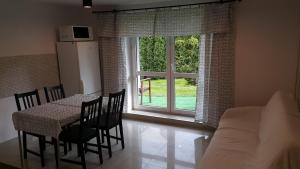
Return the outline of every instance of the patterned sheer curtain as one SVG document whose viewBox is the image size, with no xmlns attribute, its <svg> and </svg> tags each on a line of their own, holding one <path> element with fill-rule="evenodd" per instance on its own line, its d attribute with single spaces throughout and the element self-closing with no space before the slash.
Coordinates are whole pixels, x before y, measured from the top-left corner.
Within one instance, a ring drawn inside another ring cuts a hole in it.
<svg viewBox="0 0 300 169">
<path fill-rule="evenodd" d="M 295 97 L 298 107 L 299 112 L 300 110 L 300 39 L 299 42 L 298 54 L 297 63 L 297 71 L 296 78 L 295 93 Z"/>
<path fill-rule="evenodd" d="M 110 19 L 106 21 L 105 25 L 100 25 L 97 27 L 102 27 L 111 31 L 108 35 L 108 33 L 103 36 L 99 34 L 98 38 L 99 44 L 100 65 L 101 73 L 101 77 L 102 95 L 107 96 L 112 93 L 126 89 L 126 93 L 123 112 L 127 112 L 128 108 L 128 77 L 129 75 L 127 65 L 128 67 L 127 52 L 126 47 L 128 46 L 126 39 L 121 37 L 117 36 L 117 29 L 116 31 L 117 25 L 117 15 L 113 14 Z M 110 26 L 108 27 L 105 26 Z"/>
<path fill-rule="evenodd" d="M 200 52 L 199 61 L 199 75 L 198 79 L 197 102 L 196 115 L 195 117 L 196 121 L 204 122 L 209 126 L 213 127 L 217 127 L 219 122 L 220 118 L 225 110 L 233 105 L 234 77 L 234 57 L 233 40 L 232 33 L 228 32 L 229 33 L 215 33 L 205 34 L 201 36 Z"/>
<path fill-rule="evenodd" d="M 99 21 L 98 34 L 100 45 L 102 60 L 104 83 L 104 93 L 123 87 L 127 87 L 128 81 L 128 70 L 125 70 L 129 54 L 125 54 L 126 43 L 122 40 L 126 37 L 155 36 L 173 36 L 196 35 L 201 35 L 201 44 L 199 44 L 201 48 L 199 59 L 199 73 L 197 95 L 197 105 L 195 119 L 197 121 L 205 122 L 211 126 L 216 127 L 219 119 L 221 115 L 226 109 L 232 105 L 233 95 L 233 56 L 232 33 L 232 8 L 233 4 L 228 3 L 224 4 L 215 4 L 174 8 L 150 10 L 143 10 L 126 12 L 98 14 Z"/>
<path fill-rule="evenodd" d="M 109 95 L 109 93 L 113 93 L 128 88 L 128 77 L 127 60 L 125 46 L 126 48 L 126 42 L 124 38 L 116 37 L 99 37 L 100 54 L 101 70 L 102 93 L 105 97 Z M 128 91 L 126 91 L 127 93 L 126 94 L 124 106 L 124 110 L 122 111 L 126 112 L 127 110 Z"/>
<path fill-rule="evenodd" d="M 232 4 L 227 3 L 225 4 L 204 5 L 198 6 L 191 6 L 185 7 L 150 10 L 143 10 L 127 12 L 111 13 L 98 14 L 99 25 L 98 28 L 98 37 L 130 37 L 151 36 L 155 35 L 160 36 L 177 36 L 192 35 L 208 33 L 223 33 L 231 31 L 231 12 Z"/>
</svg>

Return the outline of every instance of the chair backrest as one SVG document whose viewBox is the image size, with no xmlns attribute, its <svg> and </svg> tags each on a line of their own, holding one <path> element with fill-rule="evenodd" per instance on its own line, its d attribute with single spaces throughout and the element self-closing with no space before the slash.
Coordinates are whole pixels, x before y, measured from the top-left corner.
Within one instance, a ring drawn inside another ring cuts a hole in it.
<svg viewBox="0 0 300 169">
<path fill-rule="evenodd" d="M 100 96 L 100 97 L 91 101 L 87 102 L 82 102 L 81 110 L 80 123 L 80 134 L 82 134 L 83 128 L 92 126 L 95 122 L 96 120 L 96 129 L 99 130 L 98 126 L 100 121 L 101 116 L 102 104 L 102 96 Z"/>
<path fill-rule="evenodd" d="M 34 91 L 27 92 L 23 93 L 15 94 L 15 99 L 18 111 L 21 111 L 22 109 L 22 105 L 23 105 L 23 110 L 26 109 L 33 107 L 37 105 L 41 105 L 41 103 L 38 91 L 36 88 Z M 20 103 L 24 103 L 22 104 Z"/>
<path fill-rule="evenodd" d="M 65 94 L 64 89 L 62 84 L 61 84 L 57 86 L 48 87 L 44 87 L 44 90 L 47 102 L 55 101 L 61 99 L 65 98 Z"/>
<path fill-rule="evenodd" d="M 106 111 L 107 115 L 106 124 L 109 125 L 115 125 L 119 124 L 119 123 L 122 119 L 123 108 L 124 104 L 125 96 L 125 89 L 122 90 L 122 91 L 115 93 L 110 93 L 109 96 L 108 106 Z"/>
</svg>

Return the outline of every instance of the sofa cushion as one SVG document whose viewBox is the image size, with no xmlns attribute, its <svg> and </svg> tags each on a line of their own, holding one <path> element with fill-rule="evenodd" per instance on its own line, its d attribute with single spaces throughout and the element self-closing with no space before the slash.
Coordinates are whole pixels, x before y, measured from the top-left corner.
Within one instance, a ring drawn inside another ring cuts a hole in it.
<svg viewBox="0 0 300 169">
<path fill-rule="evenodd" d="M 299 134 L 300 134 L 298 130 L 300 126 L 300 118 L 295 101 L 291 95 L 281 92 L 276 92 L 272 97 L 261 114 L 261 117 L 259 131 L 259 143 L 252 158 L 250 159 L 245 168 L 248 169 L 271 169 L 284 168 L 288 167 L 289 163 L 290 150 L 294 148 L 299 146 Z"/>
<path fill-rule="evenodd" d="M 286 122 L 282 123 L 278 123 L 274 124 L 273 129 L 268 134 L 274 136 L 269 136 L 260 141 L 256 150 L 252 157 L 246 165 L 245 169 L 254 169 L 252 168 L 259 169 L 299 169 L 300 163 L 299 164 L 300 154 L 300 135 L 299 137 L 300 120 L 299 116 L 292 115 L 289 114 L 281 120 Z"/>
<path fill-rule="evenodd" d="M 274 136 L 271 134 L 274 126 L 275 125 L 281 124 L 282 125 L 286 123 L 286 121 L 281 120 L 288 114 L 295 114 L 295 115 L 299 114 L 298 112 L 297 105 L 293 98 L 291 94 L 282 92 L 283 91 L 277 91 L 271 98 L 261 113 L 260 123 L 259 134 L 259 138 L 262 143 L 265 139 L 269 139 L 267 138 Z"/>
<path fill-rule="evenodd" d="M 248 159 L 253 156 L 253 154 L 258 142 L 257 135 L 256 133 L 232 129 L 218 129 L 215 133 L 204 155 L 201 160 L 199 165 L 199 169 L 240 169 L 244 167 Z"/>
<path fill-rule="evenodd" d="M 258 134 L 257 130 L 259 123 L 260 112 L 262 108 L 260 107 L 246 107 L 240 108 L 228 109 L 224 114 L 221 119 L 219 126 L 212 139 L 204 155 L 201 160 L 198 169 L 239 169 L 243 168 L 246 162 L 249 158 L 253 156 L 254 151 L 257 146 L 258 142 Z"/>
</svg>

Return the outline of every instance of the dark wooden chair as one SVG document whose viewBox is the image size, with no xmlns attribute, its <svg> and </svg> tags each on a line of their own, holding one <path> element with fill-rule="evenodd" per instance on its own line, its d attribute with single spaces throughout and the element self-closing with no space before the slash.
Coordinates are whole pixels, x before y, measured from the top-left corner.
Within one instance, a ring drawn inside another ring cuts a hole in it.
<svg viewBox="0 0 300 169">
<path fill-rule="evenodd" d="M 75 143 L 79 149 L 79 154 L 81 158 L 81 162 L 71 160 L 67 159 L 60 159 L 63 161 L 82 165 L 82 169 L 86 169 L 86 167 L 84 145 L 91 140 L 91 139 L 96 138 L 97 142 L 97 151 L 91 150 L 89 150 L 90 152 L 97 153 L 99 157 L 100 164 L 104 163 L 103 162 L 101 144 L 99 130 L 101 114 L 102 106 L 102 97 L 98 97 L 100 98 L 87 102 L 82 103 L 80 120 L 80 124 L 78 125 L 74 125 L 67 129 L 62 131 L 62 132 L 59 137 L 61 141 Z M 96 128 L 93 128 L 89 127 L 93 124 L 97 124 Z M 57 152 L 57 147 L 55 149 Z"/>
<path fill-rule="evenodd" d="M 23 140 L 24 158 L 27 159 L 27 153 L 31 153 L 32 154 L 40 157 L 42 167 L 46 166 L 45 165 L 44 158 L 44 154 L 43 152 L 45 148 L 44 145 L 45 140 L 45 136 L 42 136 L 37 134 L 26 132 L 23 131 Z M 19 111 L 34 107 L 34 106 L 41 105 L 41 103 L 39 95 L 37 88 L 36 90 L 30 92 L 15 94 L 15 99 L 18 111 Z M 39 141 L 39 146 L 40 152 L 38 153 L 31 150 L 27 148 L 27 135 L 38 137 Z"/>
<path fill-rule="evenodd" d="M 122 120 L 122 116 L 124 103 L 125 95 L 125 88 L 121 91 L 116 93 L 111 93 L 109 94 L 109 98 L 107 110 L 104 111 L 102 116 L 101 116 L 99 125 L 98 126 L 94 123 L 91 127 L 96 128 L 98 127 L 101 131 L 102 137 L 102 141 L 104 141 L 104 136 L 106 136 L 107 142 L 107 146 L 103 145 L 101 146 L 104 148 L 108 148 L 109 157 L 111 158 L 112 156 L 111 144 L 110 139 L 113 138 L 111 139 L 121 140 L 122 148 L 123 150 L 125 147 L 124 142 L 124 138 Z M 110 135 L 110 129 L 116 127 L 116 129 L 119 125 L 120 137 L 118 137 L 117 130 L 116 131 L 116 136 L 114 136 Z M 86 144 L 89 145 L 94 146 L 96 145 L 90 144 Z"/>
<path fill-rule="evenodd" d="M 59 100 L 65 98 L 65 94 L 64 89 L 62 84 L 58 84 L 60 85 L 48 87 L 44 87 L 44 91 L 46 99 L 46 100 L 48 103 Z M 67 154 L 67 143 L 60 143 L 60 145 L 64 147 L 64 154 Z M 45 142 L 49 144 L 53 145 L 53 140 L 51 141 L 46 140 Z M 70 142 L 69 145 L 69 150 L 72 150 L 72 146 Z"/>
<path fill-rule="evenodd" d="M 46 99 L 48 103 L 54 101 L 59 100 L 65 98 L 65 94 L 64 89 L 62 84 L 61 84 L 57 86 L 48 87 L 44 87 L 44 91 L 45 93 Z"/>
</svg>

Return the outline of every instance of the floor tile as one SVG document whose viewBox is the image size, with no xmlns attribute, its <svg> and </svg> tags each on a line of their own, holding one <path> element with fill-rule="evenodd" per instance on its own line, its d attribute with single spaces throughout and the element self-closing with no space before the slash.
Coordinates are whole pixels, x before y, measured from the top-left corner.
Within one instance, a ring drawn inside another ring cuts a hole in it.
<svg viewBox="0 0 300 169">
<path fill-rule="evenodd" d="M 171 169 L 192 169 L 196 168 L 209 142 L 210 137 L 212 133 L 208 131 L 189 129 L 171 126 L 128 120 L 124 120 L 123 124 L 124 128 L 125 142 L 125 149 L 122 150 L 120 141 L 117 145 L 115 141 L 112 141 L 113 149 L 112 159 L 108 157 L 107 150 L 103 149 L 103 153 L 104 163 L 100 166 L 97 154 L 89 153 L 86 154 L 87 169 Z M 0 144 L 0 162 L 2 162 L 14 166 L 19 166 L 20 162 L 18 150 L 18 143 L 16 138 L 7 142 Z M 55 168 L 54 153 L 53 146 L 48 145 L 45 153 L 46 163 L 45 169 L 50 169 Z M 28 166 L 32 169 L 40 169 L 40 159 L 29 154 L 27 162 Z M 73 144 L 73 151 L 68 153 L 68 154 L 65 158 L 80 160 L 77 156 L 76 146 Z M 81 166 L 71 164 L 62 162 L 62 169 L 81 169 Z M 28 138 L 29 146 L 33 149 L 38 150 L 37 141 L 36 139 Z M 114 134 L 114 128 L 110 131 Z"/>
</svg>

